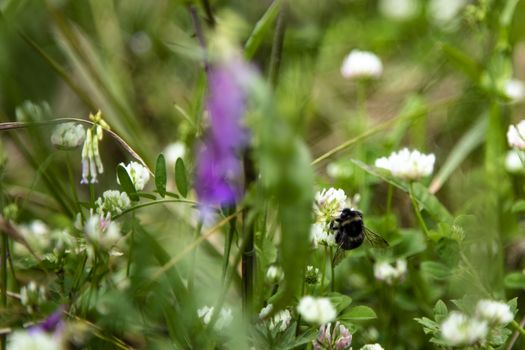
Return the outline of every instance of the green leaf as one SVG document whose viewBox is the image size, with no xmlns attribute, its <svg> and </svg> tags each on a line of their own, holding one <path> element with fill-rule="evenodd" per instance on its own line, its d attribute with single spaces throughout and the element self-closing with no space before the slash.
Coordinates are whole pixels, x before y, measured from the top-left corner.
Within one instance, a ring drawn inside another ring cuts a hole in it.
<svg viewBox="0 0 525 350">
<path fill-rule="evenodd" d="M 352 298 L 346 295 L 340 293 L 334 292 L 331 293 L 326 296 L 330 299 L 330 300 L 332 304 L 336 309 L 338 313 L 342 312 L 345 309 L 352 303 Z"/>
<path fill-rule="evenodd" d="M 451 271 L 449 267 L 441 263 L 432 261 L 426 261 L 421 264 L 421 270 L 426 273 L 431 277 L 439 280 L 448 278 L 451 274 Z"/>
<path fill-rule="evenodd" d="M 461 164 L 473 150 L 477 148 L 484 140 L 487 124 L 487 118 L 482 117 L 478 121 L 469 131 L 465 133 L 459 142 L 457 142 L 431 183 L 429 187 L 431 193 L 436 193 L 451 175 Z"/>
<path fill-rule="evenodd" d="M 281 5 L 281 0 L 274 0 L 266 11 L 256 24 L 246 43 L 244 48 L 244 52 L 245 58 L 250 59 L 252 58 L 259 47 L 262 41 L 272 27 L 272 24 L 277 16 L 279 12 Z"/>
<path fill-rule="evenodd" d="M 521 212 L 525 211 L 525 200 L 519 200 L 513 204 L 511 211 L 514 213 L 519 212 Z"/>
<path fill-rule="evenodd" d="M 443 205 L 434 195 L 430 193 L 426 187 L 419 183 L 413 183 L 412 186 L 413 194 L 415 198 L 419 203 L 430 215 L 436 222 L 444 222 L 452 224 L 454 220 L 450 213 Z"/>
<path fill-rule="evenodd" d="M 177 188 L 179 192 L 184 198 L 187 196 L 188 190 L 188 186 L 185 166 L 183 161 L 180 157 L 176 160 L 175 169 L 175 180 Z"/>
<path fill-rule="evenodd" d="M 441 322 L 447 317 L 448 313 L 448 309 L 446 305 L 442 300 L 438 300 L 435 305 L 433 310 L 435 319 L 437 322 Z"/>
<path fill-rule="evenodd" d="M 156 163 L 155 174 L 155 180 L 156 188 L 161 197 L 165 198 L 166 192 L 166 186 L 167 178 L 166 163 L 165 158 L 163 154 L 160 154 L 157 159 Z"/>
<path fill-rule="evenodd" d="M 131 179 L 126 169 L 123 165 L 119 164 L 117 167 L 117 176 L 121 187 L 127 194 L 132 201 L 137 201 L 139 200 L 139 196 Z"/>
<path fill-rule="evenodd" d="M 426 334 L 439 332 L 440 326 L 439 328 L 439 324 L 432 320 L 426 317 L 421 317 L 423 318 L 414 318 L 414 320 L 423 326 L 424 333 Z"/>
<path fill-rule="evenodd" d="M 359 305 L 361 306 L 356 306 L 345 312 L 340 318 L 341 320 L 350 321 L 360 321 L 369 320 L 377 318 L 377 316 L 373 309 L 367 306 Z"/>
<path fill-rule="evenodd" d="M 507 275 L 504 280 L 505 287 L 511 289 L 521 289 L 525 290 L 525 274 L 524 274 L 520 272 L 514 272 Z"/>
</svg>

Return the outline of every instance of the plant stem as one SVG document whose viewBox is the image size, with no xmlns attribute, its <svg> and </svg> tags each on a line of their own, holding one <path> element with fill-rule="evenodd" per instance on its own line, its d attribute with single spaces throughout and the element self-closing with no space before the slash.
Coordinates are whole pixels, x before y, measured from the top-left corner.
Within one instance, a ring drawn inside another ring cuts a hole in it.
<svg viewBox="0 0 525 350">
<path fill-rule="evenodd" d="M 511 323 L 512 326 L 523 336 L 525 336 L 525 330 L 519 323 L 514 320 Z"/>
<path fill-rule="evenodd" d="M 334 258 L 334 254 L 333 249 L 331 246 L 329 249 L 330 257 L 331 275 L 331 291 L 334 292 L 335 290 L 335 281 Z"/>
<path fill-rule="evenodd" d="M 222 279 L 223 283 L 225 283 L 229 262 L 230 252 L 231 254 L 231 248 L 233 240 L 233 236 L 235 232 L 236 228 L 236 221 L 234 220 L 230 222 L 229 228 L 226 239 L 225 240 L 224 255 L 223 260 L 224 258 L 223 264 Z M 235 207 L 230 207 L 232 208 L 228 208 L 228 210 L 227 214 L 230 215 L 234 213 L 235 209 Z"/>
<path fill-rule="evenodd" d="M 0 265 L 1 263 L 0 270 L 0 277 L 2 282 L 1 299 L 1 307 L 5 312 L 7 309 L 7 287 L 8 289 L 7 280 L 7 270 L 8 256 L 7 258 L 8 250 L 8 237 L 6 233 L 2 233 L 1 258 Z M 6 335 L 2 333 L 1 340 L 1 350 L 6 350 Z"/>
<path fill-rule="evenodd" d="M 388 184 L 387 196 L 387 200 L 386 215 L 388 217 L 390 215 L 392 206 L 393 191 L 393 187 L 392 184 Z"/>
<path fill-rule="evenodd" d="M 216 23 L 209 0 L 201 0 L 201 3 L 203 7 L 207 17 L 206 20 L 207 21 L 209 26 L 213 28 L 213 26 L 214 28 Z"/>
<path fill-rule="evenodd" d="M 417 218 L 420 226 L 423 231 L 427 237 L 429 236 L 429 232 L 423 218 L 422 218 L 420 210 L 416 200 L 413 194 L 413 185 L 411 182 L 408 187 L 409 191 L 409 196 L 411 200 L 412 205 Z"/>
<path fill-rule="evenodd" d="M 196 258 L 198 247 L 197 248 L 193 250 L 190 264 L 188 280 L 188 292 L 191 294 L 193 290 L 195 277 L 195 266 Z M 201 235 L 202 227 L 203 227 L 203 223 L 202 219 L 199 219 L 197 226 L 195 231 L 194 240 L 197 241 Z"/>
<path fill-rule="evenodd" d="M 188 7 L 192 20 L 196 36 L 200 46 L 203 52 L 203 61 L 205 72 L 209 72 L 210 67 L 209 65 L 209 61 L 207 53 L 205 37 L 203 32 L 201 22 L 198 15 L 196 7 L 193 5 L 189 5 Z"/>
<path fill-rule="evenodd" d="M 269 66 L 269 82 L 272 87 L 275 87 L 277 84 L 279 75 L 280 67 L 282 56 L 282 52 L 284 43 L 284 39 L 286 28 L 287 6 L 286 1 L 283 1 L 277 20 L 274 35 L 272 48 Z"/>
</svg>

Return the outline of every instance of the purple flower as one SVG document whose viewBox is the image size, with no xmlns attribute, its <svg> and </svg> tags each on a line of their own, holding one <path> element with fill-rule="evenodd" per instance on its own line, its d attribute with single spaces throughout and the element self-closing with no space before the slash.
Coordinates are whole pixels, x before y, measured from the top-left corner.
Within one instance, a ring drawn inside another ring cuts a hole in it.
<svg viewBox="0 0 525 350">
<path fill-rule="evenodd" d="M 233 59 L 225 63 L 212 67 L 209 73 L 209 90 L 206 103 L 210 119 L 210 129 L 198 150 L 198 157 L 196 175 L 196 189 L 199 200 L 205 207 L 234 204 L 242 195 L 242 172 L 241 155 L 249 140 L 248 132 L 241 123 L 246 110 L 247 84 L 254 72 L 249 65 L 240 59 Z"/>
<path fill-rule="evenodd" d="M 345 350 L 350 349 L 351 342 L 352 340 L 352 336 L 347 328 L 338 322 L 336 322 L 332 332 L 331 329 L 331 323 L 326 324 L 321 326 L 319 330 L 318 337 L 313 342 L 313 346 L 315 350 L 333 349 L 338 350 Z"/>
<path fill-rule="evenodd" d="M 29 330 L 30 333 L 35 332 L 60 333 L 63 327 L 63 323 L 62 316 L 64 312 L 65 308 L 62 304 L 57 310 L 47 317 L 44 321 L 39 324 L 32 327 Z"/>
</svg>

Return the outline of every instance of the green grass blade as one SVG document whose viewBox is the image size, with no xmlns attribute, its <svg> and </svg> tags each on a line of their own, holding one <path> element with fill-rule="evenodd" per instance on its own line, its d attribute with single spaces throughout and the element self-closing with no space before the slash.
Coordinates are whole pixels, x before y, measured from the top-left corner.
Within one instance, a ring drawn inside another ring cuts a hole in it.
<svg viewBox="0 0 525 350">
<path fill-rule="evenodd" d="M 244 54 L 247 59 L 251 59 L 252 58 L 270 29 L 278 14 L 281 4 L 281 0 L 274 0 L 267 10 L 259 20 L 256 24 L 245 45 L 244 50 Z"/>
</svg>

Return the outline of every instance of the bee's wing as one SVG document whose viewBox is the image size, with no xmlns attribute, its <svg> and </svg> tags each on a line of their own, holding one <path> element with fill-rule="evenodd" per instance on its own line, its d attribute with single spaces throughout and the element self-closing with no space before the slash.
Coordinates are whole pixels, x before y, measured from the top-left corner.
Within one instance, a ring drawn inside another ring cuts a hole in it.
<svg viewBox="0 0 525 350">
<path fill-rule="evenodd" d="M 385 248 L 389 246 L 388 242 L 383 238 L 369 229 L 365 227 L 364 229 L 365 237 L 366 242 L 371 246 L 377 248 Z"/>
<path fill-rule="evenodd" d="M 344 258 L 345 258 L 346 254 L 345 255 L 346 251 L 343 249 L 342 248 L 340 244 L 337 248 L 333 258 L 332 263 L 334 267 L 341 263 Z"/>
</svg>

